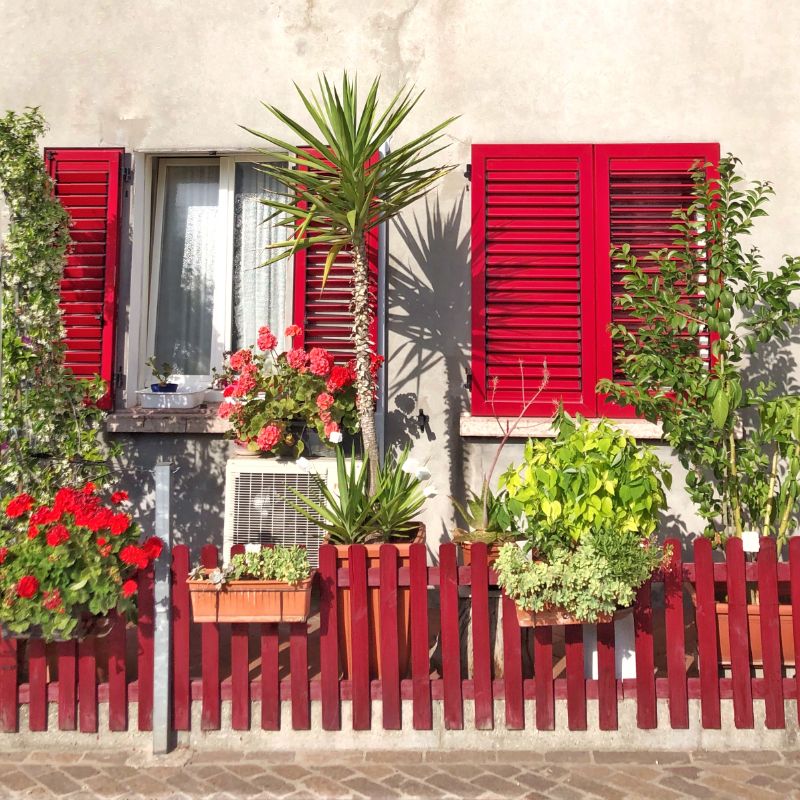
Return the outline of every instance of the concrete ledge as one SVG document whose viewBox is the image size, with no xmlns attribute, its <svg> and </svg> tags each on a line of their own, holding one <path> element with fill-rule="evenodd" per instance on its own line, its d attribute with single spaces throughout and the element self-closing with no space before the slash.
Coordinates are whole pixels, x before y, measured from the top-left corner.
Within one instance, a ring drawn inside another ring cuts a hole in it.
<svg viewBox="0 0 800 800">
<path fill-rule="evenodd" d="M 105 421 L 105 430 L 110 433 L 150 433 L 173 434 L 201 434 L 222 435 L 229 429 L 229 423 L 219 418 L 217 414 L 219 403 L 208 403 L 189 410 L 170 410 L 134 408 L 121 410 L 108 415 Z"/>
<path fill-rule="evenodd" d="M 514 418 L 502 417 L 498 420 L 490 416 L 474 416 L 464 413 L 460 417 L 460 433 L 463 438 L 500 438 L 505 434 L 506 426 L 514 423 Z M 550 418 L 522 418 L 512 435 L 511 439 L 544 438 L 554 438 L 555 434 Z M 636 419 L 625 420 L 610 420 L 615 426 L 638 439 L 647 440 L 663 440 L 662 425 Z M 599 423 L 600 419 L 593 419 L 592 422 Z"/>
</svg>

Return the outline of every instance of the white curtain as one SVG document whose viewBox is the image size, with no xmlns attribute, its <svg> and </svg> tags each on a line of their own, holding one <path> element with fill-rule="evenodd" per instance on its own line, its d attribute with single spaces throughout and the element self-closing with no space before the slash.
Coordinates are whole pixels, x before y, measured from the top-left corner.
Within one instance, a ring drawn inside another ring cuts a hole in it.
<svg viewBox="0 0 800 800">
<path fill-rule="evenodd" d="M 262 197 L 285 199 L 285 187 L 281 183 L 259 171 L 257 163 L 241 162 L 236 163 L 234 219 L 233 286 L 233 349 L 255 344 L 259 327 L 267 324 L 278 337 L 280 346 L 284 329 L 288 323 L 286 312 L 287 277 L 289 266 L 286 259 L 264 267 L 260 266 L 273 255 L 264 248 L 268 243 L 285 240 L 287 233 L 285 228 L 264 221 L 271 212 L 257 200 Z"/>
<path fill-rule="evenodd" d="M 213 325 L 217 219 L 219 195 L 219 165 L 168 165 L 166 169 L 164 192 L 164 208 L 155 339 L 155 354 L 158 362 L 170 361 L 182 375 L 210 375 Z"/>
</svg>

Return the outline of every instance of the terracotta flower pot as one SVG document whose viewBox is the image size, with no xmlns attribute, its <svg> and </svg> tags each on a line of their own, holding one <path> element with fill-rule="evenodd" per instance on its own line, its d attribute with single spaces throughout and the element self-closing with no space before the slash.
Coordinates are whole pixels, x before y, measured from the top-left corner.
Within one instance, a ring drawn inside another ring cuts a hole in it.
<svg viewBox="0 0 800 800">
<path fill-rule="evenodd" d="M 471 566 L 472 560 L 472 547 L 475 542 L 467 541 L 459 541 L 457 543 L 461 549 L 463 566 Z M 499 556 L 502 547 L 504 543 L 495 542 L 487 545 L 487 564 L 490 569 Z"/>
<path fill-rule="evenodd" d="M 341 670 L 345 679 L 352 675 L 351 593 L 349 588 L 343 587 L 338 589 L 337 602 L 339 627 L 338 632 Z M 370 678 L 381 678 L 380 636 L 381 632 L 380 587 L 368 587 L 368 625 Z M 408 671 L 410 659 L 410 587 L 397 586 L 397 615 L 399 672 L 402 679 Z M 415 539 L 389 543 L 398 549 L 398 568 L 410 567 L 410 544 L 425 543 L 425 526 L 420 522 Z M 367 569 L 379 567 L 380 549 L 384 544 L 365 544 Z M 337 568 L 349 568 L 349 545 L 336 545 L 337 561 Z"/>
<path fill-rule="evenodd" d="M 535 627 L 569 625 L 584 624 L 584 620 L 578 619 L 564 610 L 565 609 L 551 607 L 538 612 L 529 611 L 516 606 L 518 623 L 522 627 Z M 599 615 L 595 623 L 605 623 L 613 621 L 614 614 Z"/>
<path fill-rule="evenodd" d="M 792 606 L 780 604 L 779 611 L 780 635 L 784 665 L 795 666 L 795 650 L 793 632 Z M 751 658 L 750 663 L 755 666 L 763 665 L 760 608 L 759 604 L 747 604 L 747 613 Z M 731 647 L 729 635 L 729 603 L 716 602 L 716 613 L 720 664 L 724 666 L 731 666 Z"/>
<path fill-rule="evenodd" d="M 296 586 L 279 581 L 236 580 L 219 585 L 206 580 L 188 580 L 193 619 L 197 622 L 249 623 L 304 622 L 309 616 L 313 575 Z"/>
</svg>

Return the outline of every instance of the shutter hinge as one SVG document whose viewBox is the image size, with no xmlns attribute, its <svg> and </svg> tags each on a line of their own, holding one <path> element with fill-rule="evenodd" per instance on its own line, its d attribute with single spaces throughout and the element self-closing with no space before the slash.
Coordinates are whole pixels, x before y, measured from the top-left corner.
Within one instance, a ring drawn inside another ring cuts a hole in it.
<svg viewBox="0 0 800 800">
<path fill-rule="evenodd" d="M 133 180 L 133 171 L 131 167 L 127 166 L 123 166 L 122 171 L 122 178 L 123 182 L 127 184 L 131 184 Z"/>
<path fill-rule="evenodd" d="M 464 175 L 464 176 L 467 180 L 471 182 L 472 178 L 472 167 L 471 163 L 467 163 L 465 168 Z"/>
<path fill-rule="evenodd" d="M 467 370 L 466 375 L 466 379 L 464 384 L 464 388 L 468 391 L 472 390 L 473 375 L 471 370 Z"/>
<path fill-rule="evenodd" d="M 126 377 L 121 368 L 120 367 L 114 375 L 113 385 L 117 389 L 126 389 Z"/>
</svg>

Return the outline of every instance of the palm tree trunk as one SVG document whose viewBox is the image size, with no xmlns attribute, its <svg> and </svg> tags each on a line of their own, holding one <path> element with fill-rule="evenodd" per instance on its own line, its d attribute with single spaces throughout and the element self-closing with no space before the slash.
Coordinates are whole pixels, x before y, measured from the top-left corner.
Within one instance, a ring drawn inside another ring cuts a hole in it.
<svg viewBox="0 0 800 800">
<path fill-rule="evenodd" d="M 370 336 L 370 329 L 373 316 L 373 310 L 369 292 L 369 268 L 365 243 L 363 239 L 355 243 L 354 254 L 354 271 L 351 310 L 353 317 L 353 339 L 356 357 L 356 401 L 364 448 L 369 461 L 370 492 L 377 490 L 379 459 L 374 410 L 375 398 L 375 382 L 372 376 L 371 368 L 373 351 Z"/>
</svg>

